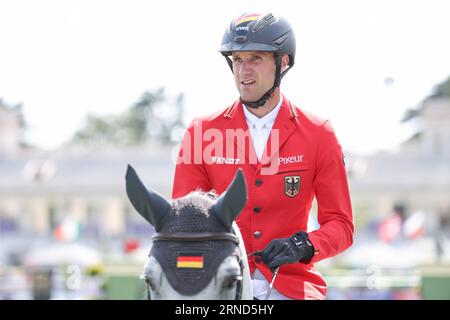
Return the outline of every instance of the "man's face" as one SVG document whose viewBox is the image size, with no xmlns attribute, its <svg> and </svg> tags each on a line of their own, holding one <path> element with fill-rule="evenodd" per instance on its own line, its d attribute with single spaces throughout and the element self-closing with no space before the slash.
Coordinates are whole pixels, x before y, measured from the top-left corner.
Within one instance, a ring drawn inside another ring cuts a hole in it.
<svg viewBox="0 0 450 320">
<path fill-rule="evenodd" d="M 274 84 L 276 67 L 274 54 L 271 52 L 248 51 L 244 52 L 235 52 L 232 54 L 233 66 L 233 70 L 236 86 L 242 99 L 248 101 L 256 101 L 262 97 Z"/>
</svg>

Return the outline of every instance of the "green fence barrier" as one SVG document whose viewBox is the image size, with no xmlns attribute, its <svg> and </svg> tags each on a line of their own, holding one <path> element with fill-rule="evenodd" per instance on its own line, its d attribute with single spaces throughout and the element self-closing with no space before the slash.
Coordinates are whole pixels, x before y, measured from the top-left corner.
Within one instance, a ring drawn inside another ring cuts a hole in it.
<svg viewBox="0 0 450 320">
<path fill-rule="evenodd" d="M 141 300 L 146 299 L 145 284 L 143 280 L 139 278 L 139 277 L 142 272 L 142 266 L 128 265 L 122 265 L 118 266 L 107 266 L 105 272 L 105 283 L 104 285 L 105 299 L 112 300 Z"/>
<path fill-rule="evenodd" d="M 421 268 L 422 272 L 422 285 L 421 289 L 422 299 L 427 300 L 450 300 L 450 265 L 442 265 L 438 266 L 429 266 Z"/>
</svg>

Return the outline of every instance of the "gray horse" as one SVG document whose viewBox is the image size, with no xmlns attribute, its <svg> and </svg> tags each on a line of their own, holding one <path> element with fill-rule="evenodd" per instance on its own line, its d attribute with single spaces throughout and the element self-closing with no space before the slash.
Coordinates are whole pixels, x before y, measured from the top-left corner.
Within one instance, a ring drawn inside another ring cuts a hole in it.
<svg viewBox="0 0 450 320">
<path fill-rule="evenodd" d="M 207 193 L 196 191 L 181 198 L 169 201 L 155 191 L 146 188 L 132 167 L 128 166 L 126 177 L 126 188 L 128 197 L 138 213 L 154 226 L 157 233 L 152 238 L 152 246 L 142 277 L 146 282 L 149 299 L 191 300 L 198 299 L 224 300 L 229 299 L 252 299 L 253 296 L 247 256 L 240 232 L 234 220 L 244 207 L 247 199 L 246 185 L 243 173 L 239 170 L 226 191 L 219 197 L 212 192 Z"/>
</svg>

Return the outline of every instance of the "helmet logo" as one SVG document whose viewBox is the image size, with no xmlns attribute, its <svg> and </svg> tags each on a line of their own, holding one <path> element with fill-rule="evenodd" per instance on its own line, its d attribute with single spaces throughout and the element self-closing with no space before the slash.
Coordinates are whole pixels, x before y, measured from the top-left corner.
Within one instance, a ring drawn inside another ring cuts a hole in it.
<svg viewBox="0 0 450 320">
<path fill-rule="evenodd" d="M 246 25 L 247 26 L 240 26 L 236 27 L 236 32 L 241 31 L 248 31 L 249 29 L 250 28 Z"/>
<path fill-rule="evenodd" d="M 243 42 L 247 41 L 247 35 L 249 31 L 249 26 L 248 28 L 249 21 L 246 21 L 240 25 L 235 27 L 235 35 L 234 40 L 237 42 Z"/>
<path fill-rule="evenodd" d="M 246 13 L 235 19 L 234 24 L 234 35 L 235 33 L 234 41 L 237 42 L 243 42 L 247 41 L 247 35 L 250 29 L 249 26 L 250 23 L 256 20 L 260 17 L 260 13 Z"/>
</svg>

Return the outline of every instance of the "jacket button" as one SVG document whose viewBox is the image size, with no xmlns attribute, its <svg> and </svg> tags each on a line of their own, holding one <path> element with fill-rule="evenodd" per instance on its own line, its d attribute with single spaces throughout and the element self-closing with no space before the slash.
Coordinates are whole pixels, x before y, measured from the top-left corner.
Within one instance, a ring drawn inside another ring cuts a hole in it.
<svg viewBox="0 0 450 320">
<path fill-rule="evenodd" d="M 262 210 L 261 209 L 260 207 L 257 207 L 253 208 L 253 211 L 256 213 L 258 213 Z"/>
<path fill-rule="evenodd" d="M 263 182 L 261 179 L 256 179 L 255 183 L 257 187 L 261 186 Z"/>
<path fill-rule="evenodd" d="M 259 231 L 255 231 L 254 234 L 254 238 L 258 239 L 259 238 L 261 237 L 262 233 Z"/>
</svg>

